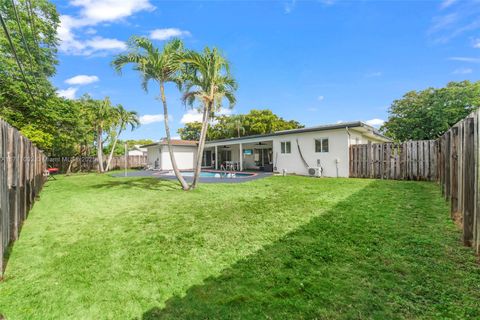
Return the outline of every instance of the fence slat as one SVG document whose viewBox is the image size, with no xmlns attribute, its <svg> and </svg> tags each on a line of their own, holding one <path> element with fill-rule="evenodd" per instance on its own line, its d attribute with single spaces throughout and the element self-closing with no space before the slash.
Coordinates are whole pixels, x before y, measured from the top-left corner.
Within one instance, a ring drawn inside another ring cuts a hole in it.
<svg viewBox="0 0 480 320">
<path fill-rule="evenodd" d="M 27 213 L 33 204 L 34 197 L 38 195 L 45 181 L 44 173 L 46 168 L 46 161 L 41 151 L 37 148 L 17 130 L 4 121 L 0 119 L 0 276 L 4 272 L 6 263 L 5 258 L 5 254 L 12 242 L 18 238 L 22 224 L 27 215 Z"/>
<path fill-rule="evenodd" d="M 398 179 L 435 181 L 437 179 L 436 162 L 438 151 L 434 140 L 428 141 L 411 141 L 400 144 L 388 143 L 372 143 L 351 145 L 349 150 L 350 158 L 350 177 L 358 177 L 384 179 Z"/>
<path fill-rule="evenodd" d="M 464 160 L 465 172 L 467 173 L 464 178 L 463 197 L 464 197 L 463 230 L 463 243 L 468 246 L 472 244 L 473 238 L 473 233 L 475 190 L 475 179 L 474 174 L 475 170 L 474 143 L 475 122 L 473 118 L 467 118 L 465 124 L 464 132 L 465 136 L 464 151 Z"/>
</svg>

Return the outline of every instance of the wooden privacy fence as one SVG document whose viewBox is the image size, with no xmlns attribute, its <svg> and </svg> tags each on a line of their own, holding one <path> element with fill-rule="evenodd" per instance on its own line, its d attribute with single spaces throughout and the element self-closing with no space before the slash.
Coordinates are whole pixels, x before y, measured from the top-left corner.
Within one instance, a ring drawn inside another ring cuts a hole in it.
<svg viewBox="0 0 480 320">
<path fill-rule="evenodd" d="M 66 173 L 70 164 L 71 164 L 71 172 L 78 172 L 80 171 L 85 172 L 96 171 L 98 168 L 98 161 L 97 157 L 85 157 L 48 157 L 48 167 L 52 167 L 59 168 L 61 173 Z M 146 166 L 147 162 L 147 156 L 139 155 L 129 155 L 126 160 L 127 168 L 142 168 Z M 125 169 L 125 156 L 113 156 L 109 171 L 110 170 L 121 169 Z M 104 167 L 106 167 L 106 159 L 104 162 Z"/>
<path fill-rule="evenodd" d="M 46 168 L 46 160 L 42 151 L 35 147 L 32 142 L 23 136 L 15 129 L 4 121 L 0 119 L 0 276 L 3 272 L 5 267 L 5 256 L 10 244 L 18 238 L 22 224 L 26 217 L 41 189 L 45 181 L 44 173 Z"/>
<path fill-rule="evenodd" d="M 462 222 L 463 230 L 463 241 L 465 245 L 474 247 L 477 253 L 480 253 L 480 128 L 480 110 L 477 110 L 461 121 L 456 124 L 437 140 L 419 141 L 411 141 L 399 144 L 393 143 L 367 144 L 351 145 L 350 150 L 350 177 L 411 180 L 427 180 L 439 182 L 445 199 L 450 201 L 452 219 Z"/>
<path fill-rule="evenodd" d="M 479 128 L 480 120 L 480 111 L 477 110 L 455 125 L 442 136 L 439 139 L 439 179 L 445 199 L 450 201 L 452 218 L 462 221 L 463 227 L 463 241 L 465 245 L 474 247 L 477 253 L 480 253 L 480 192 L 479 188 L 480 172 L 480 132 Z"/>
<path fill-rule="evenodd" d="M 350 146 L 350 177 L 365 178 L 392 179 L 407 180 L 426 180 L 433 181 L 437 179 L 438 143 L 434 140 L 425 140 L 423 141 L 410 141 L 402 143 L 373 143 L 353 145 Z"/>
</svg>

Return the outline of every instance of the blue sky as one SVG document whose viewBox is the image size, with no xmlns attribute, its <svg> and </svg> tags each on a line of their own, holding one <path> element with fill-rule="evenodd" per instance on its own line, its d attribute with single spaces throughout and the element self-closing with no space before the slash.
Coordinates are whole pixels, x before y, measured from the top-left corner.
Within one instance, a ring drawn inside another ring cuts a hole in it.
<svg viewBox="0 0 480 320">
<path fill-rule="evenodd" d="M 433 1 L 226 1 L 204 1 L 102 0 L 55 1 L 61 16 L 59 62 L 57 74 L 53 80 L 61 95 L 76 99 L 86 92 L 99 99 L 108 96 L 115 104 L 120 103 L 130 110 L 136 110 L 142 117 L 143 125 L 135 131 L 124 133 L 122 138 L 150 138 L 156 140 L 164 136 L 160 102 L 155 99 L 159 88 L 152 82 L 148 95 L 141 89 L 139 75 L 127 68 L 121 76 L 117 75 L 110 66 L 113 57 L 125 48 L 125 43 L 131 35 L 150 36 L 159 47 L 172 36 L 181 37 L 188 48 L 201 50 L 205 46 L 215 46 L 221 49 L 232 64 L 232 71 L 239 84 L 237 104 L 231 113 L 245 113 L 254 108 L 269 108 L 286 119 L 294 119 L 307 126 L 353 120 L 362 120 L 377 124 L 386 119 L 389 104 L 408 91 L 443 86 L 450 81 L 478 80 L 480 69 L 480 2 L 455 0 Z M 173 118 L 171 125 L 174 132 L 187 121 L 198 119 L 196 112 L 185 108 L 180 101 L 180 94 L 174 86 L 167 88 L 169 108 Z"/>
</svg>

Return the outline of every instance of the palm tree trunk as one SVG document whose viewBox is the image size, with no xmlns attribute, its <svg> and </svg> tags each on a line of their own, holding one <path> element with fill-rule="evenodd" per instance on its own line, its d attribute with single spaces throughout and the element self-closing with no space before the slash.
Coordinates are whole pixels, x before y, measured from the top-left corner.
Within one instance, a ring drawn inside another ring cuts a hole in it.
<svg viewBox="0 0 480 320">
<path fill-rule="evenodd" d="M 113 155 L 116 145 L 118 141 L 119 136 L 121 133 L 121 129 L 123 126 L 123 124 L 121 124 L 120 128 L 117 135 L 116 136 L 114 140 L 114 142 L 108 158 L 107 163 L 105 170 L 106 171 L 108 171 L 110 167 L 111 161 L 113 157 Z"/>
<path fill-rule="evenodd" d="M 103 150 L 102 133 L 102 129 L 100 128 L 98 129 L 97 138 L 97 155 L 99 172 L 102 173 L 104 172 L 103 161 Z"/>
<path fill-rule="evenodd" d="M 161 98 L 163 106 L 164 112 L 164 122 L 166 134 L 167 143 L 173 170 L 177 179 L 181 185 L 182 189 L 186 191 L 189 190 L 189 186 L 181 174 L 178 168 L 172 147 L 171 140 L 170 130 L 168 121 L 168 110 L 167 105 L 164 88 L 164 82 L 160 83 Z"/>
<path fill-rule="evenodd" d="M 194 174 L 193 181 L 190 187 L 194 190 L 196 188 L 201 171 L 201 166 L 203 158 L 203 154 L 206 138 L 208 128 L 209 120 L 209 116 L 208 118 L 210 107 L 210 105 L 204 107 L 202 123 L 202 127 L 197 151 L 196 160 L 196 164 L 194 170 Z"/>
</svg>

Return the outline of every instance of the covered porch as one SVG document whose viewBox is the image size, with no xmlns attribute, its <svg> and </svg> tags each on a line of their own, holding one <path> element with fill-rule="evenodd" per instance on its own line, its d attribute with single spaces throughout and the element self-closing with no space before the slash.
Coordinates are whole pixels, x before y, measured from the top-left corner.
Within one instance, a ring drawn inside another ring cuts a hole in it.
<svg viewBox="0 0 480 320">
<path fill-rule="evenodd" d="M 218 170 L 227 169 L 232 169 L 235 171 L 245 171 L 249 170 L 271 172 L 273 171 L 274 163 L 273 140 L 249 138 L 235 138 L 237 139 L 218 140 L 207 143 L 204 150 L 202 167 Z"/>
</svg>

